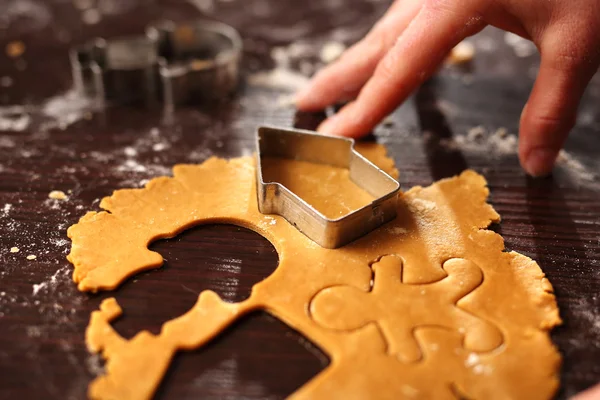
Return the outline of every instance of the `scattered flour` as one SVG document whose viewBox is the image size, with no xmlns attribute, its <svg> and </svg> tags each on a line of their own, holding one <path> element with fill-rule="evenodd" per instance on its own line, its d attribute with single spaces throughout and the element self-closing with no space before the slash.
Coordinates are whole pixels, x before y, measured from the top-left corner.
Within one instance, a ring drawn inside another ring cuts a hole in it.
<svg viewBox="0 0 600 400">
<path fill-rule="evenodd" d="M 516 155 L 518 148 L 518 140 L 517 136 L 513 134 L 509 134 L 505 128 L 500 128 L 490 134 L 483 126 L 478 126 L 470 129 L 466 134 L 461 134 L 455 135 L 451 140 L 441 140 L 440 144 L 448 149 L 455 150 L 459 149 L 463 151 L 467 151 L 480 154 L 488 154 L 492 156 L 497 156 Z"/>
<path fill-rule="evenodd" d="M 123 151 L 126 156 L 129 157 L 134 157 L 138 155 L 138 151 L 135 148 L 131 147 L 125 147 Z"/>
<path fill-rule="evenodd" d="M 129 159 L 124 162 L 124 163 L 117 167 L 117 170 L 123 172 L 145 172 L 148 170 L 145 166 L 134 160 Z"/>
<path fill-rule="evenodd" d="M 9 137 L 3 136 L 1 137 L 0 138 L 0 148 L 12 148 L 16 147 L 16 144 L 14 140 Z M 1 125 L 1 121 L 0 123 Z"/>
<path fill-rule="evenodd" d="M 398 227 L 393 227 L 389 229 L 389 233 L 390 232 L 395 235 L 400 235 L 408 233 L 408 231 L 406 228 Z"/>
<path fill-rule="evenodd" d="M 50 241 L 51 244 L 57 247 L 65 247 L 69 245 L 70 241 L 66 239 L 61 237 L 62 238 L 52 238 Z"/>
<path fill-rule="evenodd" d="M 95 376 L 99 376 L 103 374 L 104 374 L 105 370 L 104 370 L 102 357 L 100 354 L 96 353 L 97 354 L 90 354 L 86 360 L 86 366 L 89 372 L 91 373 Z"/>
<path fill-rule="evenodd" d="M 42 334 L 42 329 L 38 326 L 29 326 L 26 328 L 27 336 L 30 337 L 40 337 Z"/>
<path fill-rule="evenodd" d="M 68 278 L 69 272 L 69 267 L 63 266 L 55 271 L 55 272 L 49 279 L 38 284 L 34 284 L 32 288 L 32 293 L 34 297 L 42 290 L 55 290 L 57 286 L 60 281 L 60 278 Z"/>
<path fill-rule="evenodd" d="M 170 147 L 168 143 L 160 142 L 162 143 L 157 143 L 152 146 L 153 151 L 158 152 L 162 151 L 169 148 Z"/>
<path fill-rule="evenodd" d="M 12 209 L 13 208 L 12 204 L 8 203 L 7 202 L 1 210 L 0 208 L 0 217 L 7 217 Z"/>
<path fill-rule="evenodd" d="M 26 130 L 29 126 L 31 122 L 31 117 L 27 114 L 13 114 L 3 113 L 0 108 L 0 131 L 16 131 L 18 132 Z"/>
<path fill-rule="evenodd" d="M 591 171 L 584 165 L 578 160 L 564 149 L 562 149 L 559 153 L 557 160 L 558 164 L 566 167 L 574 174 L 579 178 L 585 181 L 595 181 L 597 178 L 597 174 Z"/>
<path fill-rule="evenodd" d="M 511 134 L 504 128 L 500 128 L 490 133 L 487 129 L 481 126 L 472 127 L 466 134 L 459 134 L 448 140 L 444 139 L 440 140 L 440 145 L 449 150 L 458 150 L 476 155 L 499 159 L 511 156 L 516 157 L 518 153 L 518 136 Z M 557 170 L 563 171 L 570 180 L 579 184 L 594 183 L 598 181 L 598 176 L 593 166 L 587 166 L 581 161 L 564 149 L 559 152 L 557 160 Z"/>
<path fill-rule="evenodd" d="M 281 67 L 278 67 L 270 71 L 256 73 L 248 77 L 248 84 L 255 86 L 270 89 L 276 89 L 292 92 L 297 91 L 305 87 L 308 83 L 309 79 L 305 76 L 299 73 L 289 69 Z"/>
<path fill-rule="evenodd" d="M 28 30 L 40 30 L 46 27 L 52 20 L 53 16 L 50 7 L 43 2 L 34 0 L 4 0 L 0 2 L 0 21 L 6 24 L 22 24 L 16 29 Z"/>
<path fill-rule="evenodd" d="M 42 105 L 41 110 L 42 115 L 51 119 L 51 122 L 44 127 L 49 128 L 53 128 L 57 127 L 61 129 L 65 129 L 72 124 L 86 118 L 89 114 L 92 108 L 92 104 L 90 100 L 80 95 L 73 89 L 62 94 L 53 97 L 49 99 Z"/>
<path fill-rule="evenodd" d="M 295 92 L 303 88 L 307 85 L 309 80 L 307 76 L 313 73 L 316 69 L 314 63 L 319 61 L 326 64 L 332 62 L 342 54 L 346 47 L 342 42 L 332 39 L 325 41 L 321 40 L 309 42 L 307 41 L 296 41 L 286 46 L 275 47 L 271 50 L 270 54 L 275 63 L 275 68 L 269 71 L 263 71 L 250 75 L 247 80 L 250 85 L 264 88 L 289 92 Z M 297 68 L 292 67 L 296 64 Z"/>
<path fill-rule="evenodd" d="M 321 49 L 320 54 L 320 59 L 323 63 L 328 64 L 338 59 L 346 49 L 346 47 L 343 43 L 336 41 L 329 41 L 324 44 Z"/>
<path fill-rule="evenodd" d="M 33 286 L 33 290 L 32 295 L 35 296 L 41 291 L 39 290 L 41 290 L 47 286 L 47 283 L 45 282 L 43 282 L 39 284 L 34 284 Z"/>
<path fill-rule="evenodd" d="M 21 132 L 28 128 L 31 123 L 31 117 L 26 113 L 21 110 L 17 110 L 13 107 L 0 107 L 0 131 L 10 131 Z"/>
<path fill-rule="evenodd" d="M 0 107 L 0 131 L 25 131 L 33 125 L 39 124 L 39 135 L 42 135 L 50 129 L 58 128 L 65 129 L 70 125 L 78 121 L 91 116 L 91 109 L 92 105 L 89 99 L 84 98 L 77 94 L 73 89 L 69 91 L 55 96 L 48 99 L 39 106 L 28 107 L 20 105 L 4 106 Z M 36 120 L 42 120 L 33 124 L 33 117 L 37 117 Z"/>
</svg>

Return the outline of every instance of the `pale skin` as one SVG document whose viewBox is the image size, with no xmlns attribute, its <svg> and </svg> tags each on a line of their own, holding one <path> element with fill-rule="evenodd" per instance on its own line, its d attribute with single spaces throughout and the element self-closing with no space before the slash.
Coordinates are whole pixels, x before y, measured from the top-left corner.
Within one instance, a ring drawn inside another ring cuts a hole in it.
<svg viewBox="0 0 600 400">
<path fill-rule="evenodd" d="M 352 100 L 336 114 L 323 122 L 317 130 L 328 134 L 360 138 L 369 132 L 439 68 L 452 48 L 461 41 L 490 25 L 509 31 L 533 41 L 541 53 L 541 62 L 536 81 L 521 115 L 519 133 L 519 159 L 526 172 L 534 176 L 543 176 L 551 173 L 556 158 L 576 120 L 578 106 L 584 90 L 600 65 L 600 0 L 396 0 L 386 13 L 365 38 L 346 51 L 339 60 L 320 71 L 297 97 L 297 108 L 308 111 L 322 109 L 337 102 Z"/>
</svg>

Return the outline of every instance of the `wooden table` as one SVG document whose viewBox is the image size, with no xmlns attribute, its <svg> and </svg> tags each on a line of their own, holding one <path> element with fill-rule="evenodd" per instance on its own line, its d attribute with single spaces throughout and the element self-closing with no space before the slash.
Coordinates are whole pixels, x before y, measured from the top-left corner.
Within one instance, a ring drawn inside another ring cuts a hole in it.
<svg viewBox="0 0 600 400">
<path fill-rule="evenodd" d="M 277 256 L 271 244 L 255 233 L 233 226 L 204 226 L 192 229 L 175 239 L 160 241 L 152 246 L 167 259 L 165 268 L 135 276 L 114 293 L 91 295 L 79 293 L 70 279 L 72 268 L 65 258 L 70 246 L 65 230 L 89 209 L 97 209 L 99 199 L 120 188 L 141 186 L 147 178 L 167 174 L 175 163 L 200 162 L 211 155 L 234 156 L 251 153 L 255 125 L 265 123 L 312 128 L 323 115 L 299 115 L 282 103 L 282 89 L 244 85 L 235 99 L 218 107 L 179 108 L 170 122 L 160 112 L 134 107 L 112 107 L 104 113 L 91 113 L 64 93 L 71 87 L 67 50 L 96 35 L 115 36 L 141 32 L 144 26 L 157 18 L 188 19 L 206 14 L 237 27 L 245 39 L 244 74 L 274 67 L 269 50 L 301 40 L 310 46 L 305 59 L 315 64 L 320 46 L 328 40 L 357 41 L 388 5 L 385 1 L 263 0 L 199 1 L 98 1 L 101 13 L 88 8 L 97 1 L 6 0 L 0 3 L 0 49 L 17 40 L 25 45 L 24 53 L 16 58 L 0 53 L 0 294 L 0 398 L 83 399 L 89 381 L 102 370 L 99 357 L 87 354 L 83 336 L 90 314 L 105 297 L 116 296 L 127 315 L 116 323 L 116 329 L 128 338 L 143 328 L 157 333 L 162 323 L 189 310 L 201 290 L 213 289 L 232 302 L 246 298 L 252 285 L 270 274 L 277 266 Z M 483 145 L 464 142 L 468 130 L 482 124 L 490 133 L 500 128 L 516 134 L 520 110 L 527 97 L 538 60 L 536 55 L 524 56 L 528 49 L 508 47 L 501 32 L 489 29 L 473 39 L 478 50 L 474 64 L 468 69 L 445 68 L 393 115 L 393 121 L 375 131 L 379 141 L 388 145 L 399 166 L 403 188 L 422 185 L 471 167 L 487 176 L 491 189 L 491 201 L 504 220 L 493 228 L 504 236 L 508 250 L 516 250 L 537 260 L 554 286 L 565 323 L 551 334 L 564 357 L 560 398 L 565 398 L 600 380 L 600 186 L 592 175 L 600 172 L 600 111 L 600 79 L 595 79 L 584 98 L 580 120 L 567 145 L 568 156 L 551 179 L 533 180 L 522 174 L 511 143 L 494 144 L 485 136 Z M 158 398 L 280 398 L 289 394 L 328 365 L 327 357 L 285 325 L 264 313 L 257 313 L 245 318 L 203 350 L 178 355 L 159 392 Z M 68 201 L 50 200 L 47 195 L 54 189 L 68 192 Z"/>
</svg>

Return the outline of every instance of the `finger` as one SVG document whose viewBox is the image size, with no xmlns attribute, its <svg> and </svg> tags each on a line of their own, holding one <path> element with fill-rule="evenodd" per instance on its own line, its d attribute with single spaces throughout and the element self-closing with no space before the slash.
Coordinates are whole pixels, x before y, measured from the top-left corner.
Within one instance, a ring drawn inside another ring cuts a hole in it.
<svg viewBox="0 0 600 400">
<path fill-rule="evenodd" d="M 432 74 L 443 61 L 450 50 L 464 38 L 482 29 L 484 23 L 479 19 L 474 17 L 477 13 L 477 0 L 430 0 L 424 5 L 393 47 L 378 65 L 373 76 L 363 88 L 355 102 L 349 104 L 337 114 L 324 122 L 318 129 L 322 132 L 339 136 L 362 137 L 370 131 L 427 78 Z"/>
<path fill-rule="evenodd" d="M 596 46 L 584 38 L 565 41 L 564 32 L 557 31 L 546 34 L 541 45 L 542 59 L 537 78 L 527 104 L 523 110 L 520 123 L 519 157 L 523 167 L 531 176 L 544 176 L 551 172 L 559 152 L 576 121 L 578 106 L 586 86 L 598 68 L 598 56 L 589 57 L 596 50 L 587 46 Z"/>
<path fill-rule="evenodd" d="M 573 400 L 596 400 L 600 399 L 600 384 L 599 384 L 595 386 L 586 390 L 586 391 L 580 393 L 572 398 L 570 399 Z"/>
<path fill-rule="evenodd" d="M 299 109 L 310 111 L 318 110 L 342 100 L 350 100 L 356 94 L 373 73 L 378 63 L 416 14 L 421 6 L 422 0 L 405 0 L 395 2 L 381 20 L 377 23 L 366 37 L 346 51 L 337 61 L 326 67 L 315 76 L 309 85 L 296 96 L 296 104 Z"/>
</svg>

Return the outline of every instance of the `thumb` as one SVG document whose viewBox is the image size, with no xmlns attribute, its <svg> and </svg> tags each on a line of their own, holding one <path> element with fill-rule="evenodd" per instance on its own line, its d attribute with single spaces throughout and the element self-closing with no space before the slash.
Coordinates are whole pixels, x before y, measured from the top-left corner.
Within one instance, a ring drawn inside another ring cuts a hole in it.
<svg viewBox="0 0 600 400">
<path fill-rule="evenodd" d="M 521 164 L 528 174 L 535 176 L 542 176 L 550 174 L 558 154 L 564 143 L 570 131 L 575 126 L 578 106 L 584 91 L 591 78 L 598 68 L 598 57 L 590 57 L 587 47 L 581 44 L 589 42 L 584 40 L 571 47 L 565 41 L 563 35 L 546 35 L 541 46 L 542 60 L 537 78 L 527 104 L 523 110 L 520 123 L 519 156 Z M 589 50 L 590 54 L 596 50 Z"/>
</svg>

